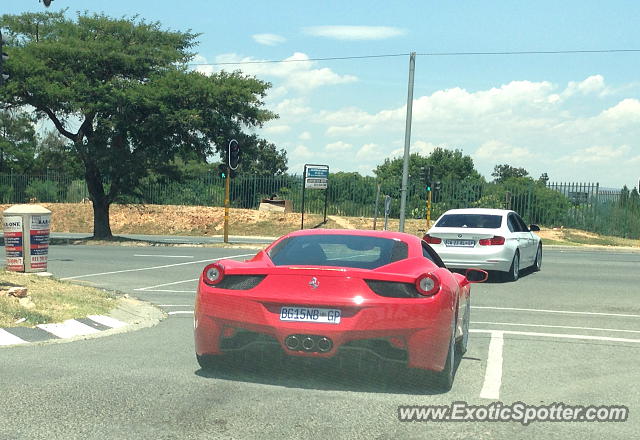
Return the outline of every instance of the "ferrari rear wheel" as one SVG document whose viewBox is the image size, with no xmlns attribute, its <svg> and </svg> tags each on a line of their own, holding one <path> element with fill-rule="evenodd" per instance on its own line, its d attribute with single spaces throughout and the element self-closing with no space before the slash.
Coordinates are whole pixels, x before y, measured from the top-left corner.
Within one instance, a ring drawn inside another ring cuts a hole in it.
<svg viewBox="0 0 640 440">
<path fill-rule="evenodd" d="M 519 278 L 519 268 L 520 260 L 519 253 L 517 250 L 513 258 L 511 266 L 509 272 L 506 273 L 506 280 L 509 281 L 514 282 L 518 280 Z"/>
<path fill-rule="evenodd" d="M 456 347 L 457 355 L 461 356 L 465 354 L 467 350 L 469 334 L 470 310 L 470 297 L 467 299 L 463 317 L 462 328 L 462 334 L 459 340 L 456 341 Z"/>
<path fill-rule="evenodd" d="M 433 381 L 436 388 L 441 391 L 445 392 L 450 390 L 453 384 L 455 369 L 456 347 L 456 339 L 455 335 L 457 318 L 454 316 L 451 327 L 451 335 L 447 357 L 444 368 L 441 372 L 433 373 Z"/>
<path fill-rule="evenodd" d="M 203 370 L 214 370 L 222 366 L 223 362 L 223 356 L 217 355 L 200 355 L 196 354 L 197 361 L 200 366 Z"/>
</svg>

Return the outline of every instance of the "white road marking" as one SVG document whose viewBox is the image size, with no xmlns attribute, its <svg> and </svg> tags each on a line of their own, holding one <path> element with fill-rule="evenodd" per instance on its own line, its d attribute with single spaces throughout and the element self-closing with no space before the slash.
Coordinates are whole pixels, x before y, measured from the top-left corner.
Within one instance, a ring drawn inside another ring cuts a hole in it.
<svg viewBox="0 0 640 440">
<path fill-rule="evenodd" d="M 159 307 L 190 307 L 193 305 L 188 305 L 182 304 L 178 305 L 172 304 L 160 304 Z"/>
<path fill-rule="evenodd" d="M 77 321 L 70 319 L 62 323 L 48 324 L 39 324 L 37 327 L 50 333 L 60 338 L 70 338 L 76 336 L 86 335 L 100 332 L 99 330 Z"/>
<path fill-rule="evenodd" d="M 119 328 L 127 326 L 128 324 L 108 316 L 100 315 L 89 315 L 88 318 L 97 323 L 108 327 L 115 328 Z"/>
<path fill-rule="evenodd" d="M 517 323 L 494 322 L 474 321 L 473 320 L 472 324 L 502 325 L 509 326 L 535 327 L 550 328 L 576 329 L 581 330 L 605 331 L 614 332 L 640 333 L 640 330 L 632 330 L 618 329 L 602 328 L 584 327 L 572 326 L 550 325 L 535 324 Z"/>
<path fill-rule="evenodd" d="M 172 312 L 168 312 L 168 315 L 188 314 L 192 314 L 195 312 L 193 311 L 174 311 Z"/>
<path fill-rule="evenodd" d="M 148 257 L 169 258 L 194 258 L 193 256 L 175 255 L 171 255 L 151 254 L 134 254 L 134 257 Z"/>
<path fill-rule="evenodd" d="M 590 315 L 602 316 L 623 317 L 640 318 L 640 315 L 636 314 L 618 314 L 614 313 L 592 312 L 567 311 L 563 310 L 553 310 L 539 309 L 519 308 L 499 307 L 479 306 L 472 306 L 472 308 L 477 309 L 505 310 L 516 311 L 535 312 L 546 313 L 567 314 Z"/>
<path fill-rule="evenodd" d="M 146 290 L 145 288 L 144 292 L 155 292 L 174 293 L 188 293 L 196 295 L 195 294 L 195 289 L 193 290 L 179 290 L 159 289 L 154 289 Z"/>
<path fill-rule="evenodd" d="M 584 340 L 591 340 L 611 342 L 636 343 L 640 343 L 640 339 L 617 338 L 613 337 L 597 336 L 587 335 L 565 334 L 550 333 L 528 332 L 505 330 L 498 331 L 503 334 L 514 335 L 531 336 L 553 338 L 573 339 Z M 489 333 L 493 334 L 496 330 L 490 330 L 470 329 L 469 331 L 473 333 Z"/>
<path fill-rule="evenodd" d="M 209 262 L 213 262 L 218 261 L 224 259 L 230 259 L 244 257 L 249 256 L 253 256 L 256 254 L 242 254 L 240 255 L 236 255 L 217 258 L 213 259 L 209 259 L 179 263 L 134 269 L 128 269 L 116 271 L 88 274 L 76 276 L 60 278 L 62 280 L 67 280 L 91 277 L 96 276 L 116 274 L 122 273 L 142 271 L 160 269 L 191 264 L 195 264 Z"/>
<path fill-rule="evenodd" d="M 151 286 L 134 289 L 136 291 L 145 291 L 151 289 L 179 284 L 184 283 L 196 281 L 200 280 L 198 279 L 200 278 L 197 278 L 193 279 L 185 280 L 173 282 L 160 284 Z"/>
<path fill-rule="evenodd" d="M 2 329 L 0 329 L 0 346 L 5 346 L 23 344 L 27 343 L 28 342 Z"/>
<path fill-rule="evenodd" d="M 503 350 L 504 340 L 502 331 L 490 331 L 491 335 L 484 382 L 480 395 L 480 398 L 491 399 L 495 400 L 499 399 L 502 378 L 503 356 Z"/>
</svg>

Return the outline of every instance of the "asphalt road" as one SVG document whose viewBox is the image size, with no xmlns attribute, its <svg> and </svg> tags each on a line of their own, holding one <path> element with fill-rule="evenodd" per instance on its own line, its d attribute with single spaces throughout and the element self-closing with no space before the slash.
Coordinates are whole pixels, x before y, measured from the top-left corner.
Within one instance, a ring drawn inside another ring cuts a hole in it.
<svg viewBox="0 0 640 440">
<path fill-rule="evenodd" d="M 635 438 L 640 430 L 640 388 L 637 384 L 640 359 L 640 253 L 578 250 L 546 250 L 542 272 L 527 274 L 516 283 L 490 282 L 473 287 L 472 333 L 469 350 L 460 363 L 452 391 L 441 394 L 415 384 L 411 376 L 396 367 L 371 368 L 368 364 L 342 369 L 332 365 L 275 364 L 248 357 L 245 367 L 213 373 L 202 372 L 194 359 L 192 332 L 192 313 L 196 279 L 206 262 L 222 257 L 248 258 L 252 250 L 176 247 L 52 246 L 49 267 L 55 276 L 106 288 L 116 289 L 157 304 L 170 315 L 156 327 L 125 334 L 68 343 L 0 348 L 0 439 L 46 439 L 321 438 L 471 438 L 475 439 L 552 438 L 564 439 Z M 514 422 L 398 422 L 398 405 L 449 405 L 457 400 L 485 406 L 498 400 L 507 403 L 521 401 L 527 404 L 626 405 L 631 410 L 626 423 L 533 422 L 527 426 Z"/>
</svg>

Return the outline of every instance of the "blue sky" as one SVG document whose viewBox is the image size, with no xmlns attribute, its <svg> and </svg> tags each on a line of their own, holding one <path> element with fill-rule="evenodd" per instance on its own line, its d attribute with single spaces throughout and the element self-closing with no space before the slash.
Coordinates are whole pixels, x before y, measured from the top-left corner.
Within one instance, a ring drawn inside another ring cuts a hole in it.
<svg viewBox="0 0 640 440">
<path fill-rule="evenodd" d="M 284 1 L 191 1 L 53 0 L 51 11 L 65 7 L 100 12 L 117 17 L 136 15 L 162 24 L 165 28 L 200 32 L 196 61 L 205 63 L 295 59 L 406 53 L 628 49 L 640 49 L 640 1 L 455 1 L 322 1 L 316 2 Z M 553 181 L 590 181 L 609 187 L 637 186 L 640 173 L 640 53 L 456 56 L 419 56 L 416 64 L 412 150 L 426 155 L 436 146 L 459 148 L 472 157 L 478 170 L 488 178 L 495 164 L 504 163 L 526 168 L 535 177 L 546 171 Z M 300 173 L 304 163 L 327 163 L 333 171 L 356 171 L 367 175 L 386 158 L 401 155 L 404 136 L 408 56 L 389 58 L 232 66 L 273 83 L 266 104 L 281 116 L 259 132 L 288 152 L 290 172 Z M 3 4 L 3 13 L 45 10 L 37 0 L 22 0 Z M 218 70 L 221 66 L 197 66 L 204 74 Z"/>
</svg>

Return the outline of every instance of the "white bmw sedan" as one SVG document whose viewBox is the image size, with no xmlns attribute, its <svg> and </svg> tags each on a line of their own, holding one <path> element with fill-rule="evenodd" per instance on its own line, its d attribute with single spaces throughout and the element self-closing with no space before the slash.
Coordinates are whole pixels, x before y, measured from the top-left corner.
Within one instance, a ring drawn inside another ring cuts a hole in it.
<svg viewBox="0 0 640 440">
<path fill-rule="evenodd" d="M 448 268 L 457 269 L 476 268 L 502 272 L 507 280 L 517 281 L 521 269 L 532 267 L 534 271 L 540 271 L 542 263 L 542 245 L 540 237 L 532 232 L 541 230 L 537 225 L 527 226 L 516 212 L 507 210 L 474 208 L 449 210 L 440 217 L 423 238 L 437 252 Z"/>
</svg>

